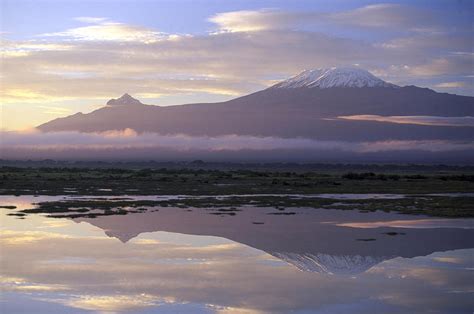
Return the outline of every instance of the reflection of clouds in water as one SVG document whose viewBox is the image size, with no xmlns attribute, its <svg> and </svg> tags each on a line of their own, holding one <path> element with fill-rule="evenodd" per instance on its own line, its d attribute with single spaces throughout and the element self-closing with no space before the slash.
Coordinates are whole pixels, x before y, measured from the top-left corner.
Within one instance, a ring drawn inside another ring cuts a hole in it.
<svg viewBox="0 0 474 314">
<path fill-rule="evenodd" d="M 434 311 L 445 312 L 465 312 L 472 308 L 472 294 L 474 287 L 469 269 L 474 263 L 474 256 L 472 248 L 466 250 L 459 250 L 440 253 L 434 253 L 425 257 L 418 257 L 409 259 L 397 258 L 383 263 L 373 268 L 369 271 L 368 275 L 384 276 L 393 282 L 402 283 L 401 288 L 406 290 L 405 292 L 401 291 L 393 291 L 389 293 L 385 293 L 386 301 L 391 304 L 402 306 L 408 306 L 414 308 L 418 307 L 422 313 L 423 303 L 433 307 Z M 446 263 L 446 261 L 456 261 L 456 263 Z M 426 307 L 424 311 L 429 312 Z"/>
<path fill-rule="evenodd" d="M 294 266 L 285 263 L 266 253 L 226 239 L 214 237 L 185 235 L 162 232 L 149 232 L 141 234 L 125 244 L 114 238 L 105 237 L 102 230 L 83 222 L 78 223 L 66 220 L 56 220 L 34 215 L 23 221 L 10 217 L 4 217 L 3 231 L 0 235 L 0 246 L 2 250 L 2 291 L 41 301 L 51 305 L 60 304 L 70 309 L 115 312 L 137 311 L 155 307 L 177 309 L 186 304 L 194 304 L 194 310 L 233 313 L 287 312 L 293 310 L 337 309 L 343 306 L 345 312 L 367 313 L 374 309 L 374 304 L 364 301 L 368 299 L 374 300 L 381 312 L 404 313 L 408 311 L 419 312 L 435 310 L 445 312 L 470 308 L 470 298 L 466 291 L 472 291 L 472 285 L 464 270 L 474 264 L 472 250 L 460 250 L 410 259 L 398 258 L 383 262 L 371 268 L 368 272 L 354 276 L 332 276 L 298 271 Z M 34 221 L 27 230 L 21 228 L 29 221 Z M 69 222 L 69 226 L 60 227 L 61 222 Z M 459 291 L 464 292 L 453 294 L 448 291 Z M 14 238 L 22 239 L 15 243 Z M 137 219 L 145 216 L 133 216 Z"/>
<path fill-rule="evenodd" d="M 74 223 L 70 221 L 60 220 L 47 220 L 43 222 L 44 226 L 40 226 L 37 228 L 42 228 L 46 229 L 51 228 L 60 228 L 69 226 L 73 224 Z"/>
<path fill-rule="evenodd" d="M 466 290 L 470 284 L 466 274 L 455 267 L 446 268 L 442 260 L 458 259 L 462 265 L 470 263 L 468 250 L 434 254 L 430 256 L 411 259 L 399 258 L 381 263 L 366 273 L 355 276 L 331 276 L 300 272 L 295 267 L 281 263 L 262 263 L 267 254 L 234 242 L 188 245 L 171 243 L 169 237 L 162 241 L 151 234 L 133 240 L 124 244 L 112 238 L 57 234 L 53 228 L 47 232 L 31 231 L 4 231 L 0 241 L 3 252 L 5 280 L 1 283 L 4 291 L 23 292 L 48 292 L 61 291 L 63 297 L 42 296 L 43 301 L 62 304 L 72 308 L 106 312 L 121 312 L 165 305 L 171 306 L 191 302 L 221 313 L 248 312 L 286 312 L 293 309 L 314 309 L 340 304 L 350 304 L 349 308 L 363 307 L 365 298 L 373 298 L 385 304 L 396 305 L 406 311 L 406 307 L 416 312 L 433 309 L 450 311 L 453 307 L 466 308 L 469 298 L 464 294 L 455 295 L 458 305 L 452 305 L 453 297 L 444 290 Z M 65 257 L 76 258 L 75 263 L 53 263 Z M 77 227 L 84 228 L 84 232 L 90 231 L 90 226 L 81 222 Z M 11 241 L 12 238 L 27 239 L 33 237 L 34 241 Z M 192 263 L 179 262 L 189 257 L 196 261 Z M 270 261 L 275 259 L 268 255 Z"/>
<path fill-rule="evenodd" d="M 144 294 L 139 294 L 137 295 L 110 295 L 112 296 L 83 295 L 60 301 L 59 302 L 74 308 L 76 308 L 93 311 L 108 312 L 112 312 L 132 310 L 137 310 L 141 308 L 152 307 L 158 306 L 163 303 L 174 303 L 174 300 L 170 298 L 160 298 L 155 296 Z"/>
<path fill-rule="evenodd" d="M 49 240 L 57 238 L 69 238 L 69 236 L 50 232 L 30 231 L 25 231 L 21 232 L 8 230 L 0 230 L 0 240 L 3 245 L 19 245 L 28 244 L 45 240 Z"/>
<path fill-rule="evenodd" d="M 68 286 L 64 285 L 52 284 L 40 284 L 32 282 L 28 282 L 28 281 L 22 278 L 14 277 L 10 277 L 0 276 L 0 280 L 1 290 L 6 291 L 34 292 L 43 292 L 60 291 L 71 290 Z"/>
</svg>

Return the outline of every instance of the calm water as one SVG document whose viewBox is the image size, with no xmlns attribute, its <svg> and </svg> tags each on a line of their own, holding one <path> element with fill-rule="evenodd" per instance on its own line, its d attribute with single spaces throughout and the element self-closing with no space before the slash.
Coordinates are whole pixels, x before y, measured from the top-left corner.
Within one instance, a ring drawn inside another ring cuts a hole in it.
<svg viewBox="0 0 474 314">
<path fill-rule="evenodd" d="M 118 216 L 105 216 L 96 218 L 54 219 L 32 214 L 23 219 L 6 215 L 14 210 L 0 209 L 0 278 L 1 282 L 0 313 L 262 313 L 288 312 L 299 313 L 473 313 L 474 306 L 474 219 L 443 219 L 382 213 L 360 213 L 356 211 L 302 209 L 290 210 L 298 213 L 290 216 L 267 215 L 275 209 L 245 207 L 234 216 L 211 215 L 213 209 L 151 208 L 148 212 Z M 0 196 L 0 205 L 16 205 L 18 209 L 31 208 L 33 202 L 58 199 L 63 197 Z"/>
</svg>

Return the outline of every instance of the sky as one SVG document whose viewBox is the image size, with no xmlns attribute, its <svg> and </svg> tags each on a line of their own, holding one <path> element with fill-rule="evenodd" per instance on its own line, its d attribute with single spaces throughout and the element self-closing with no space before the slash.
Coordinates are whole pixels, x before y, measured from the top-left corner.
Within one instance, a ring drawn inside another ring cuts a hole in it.
<svg viewBox="0 0 474 314">
<path fill-rule="evenodd" d="M 473 29 L 474 1 L 218 1 L 110 1 L 83 1 L 0 0 L 0 51 L 2 55 L 0 66 L 1 130 L 25 130 L 56 118 L 80 112 L 89 112 L 104 105 L 108 99 L 116 98 L 127 92 L 147 104 L 176 105 L 187 103 L 223 101 L 263 89 L 305 69 L 338 66 L 357 66 L 368 70 L 379 77 L 394 84 L 427 87 L 440 92 L 474 96 Z"/>
</svg>

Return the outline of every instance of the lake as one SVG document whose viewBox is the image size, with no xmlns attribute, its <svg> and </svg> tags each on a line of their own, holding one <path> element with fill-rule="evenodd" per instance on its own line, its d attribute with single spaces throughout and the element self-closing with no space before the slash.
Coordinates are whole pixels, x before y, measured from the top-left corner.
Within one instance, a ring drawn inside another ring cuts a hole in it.
<svg viewBox="0 0 474 314">
<path fill-rule="evenodd" d="M 20 210 L 34 208 L 34 203 L 70 199 L 75 196 L 0 196 L 0 205 L 16 205 L 16 209 L 0 209 L 1 298 L 0 313 L 288 313 L 472 313 L 474 306 L 474 218 L 440 218 L 394 213 L 308 208 L 293 208 L 283 211 L 268 207 L 241 206 L 229 212 L 211 208 L 148 207 L 142 212 L 94 217 L 50 218 L 43 214 L 11 216 Z M 365 195 L 330 195 L 341 199 L 360 198 Z M 367 195 L 364 197 L 401 197 L 396 195 Z M 159 196 L 147 196 L 143 199 L 155 199 Z"/>
</svg>

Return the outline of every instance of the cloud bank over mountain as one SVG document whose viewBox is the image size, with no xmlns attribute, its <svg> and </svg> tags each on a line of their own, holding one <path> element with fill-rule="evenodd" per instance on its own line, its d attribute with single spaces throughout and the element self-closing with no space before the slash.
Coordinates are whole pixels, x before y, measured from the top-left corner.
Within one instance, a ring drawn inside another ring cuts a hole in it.
<svg viewBox="0 0 474 314">
<path fill-rule="evenodd" d="M 465 126 L 474 127 L 474 117 L 469 116 L 461 117 L 450 117 L 428 116 L 391 116 L 369 115 L 352 115 L 350 116 L 338 116 L 339 119 L 353 120 L 366 121 L 372 121 L 387 122 L 401 124 L 429 125 L 440 126 Z"/>
<path fill-rule="evenodd" d="M 455 159 L 459 162 L 466 162 L 474 156 L 474 143 L 467 141 L 426 140 L 400 141 L 370 141 L 364 142 L 326 141 L 303 138 L 285 138 L 230 135 L 215 137 L 179 135 L 162 135 L 155 133 L 145 133 L 139 134 L 130 129 L 119 131 L 111 131 L 99 133 L 61 132 L 50 133 L 33 132 L 1 132 L 2 147 L 0 159 L 59 159 L 82 160 L 157 160 L 166 161 L 175 159 L 180 160 L 190 160 L 202 158 L 207 160 L 226 161 L 252 161 L 256 160 L 269 161 L 361 161 L 370 159 L 383 161 L 416 160 L 437 161 L 441 162 Z"/>
</svg>

